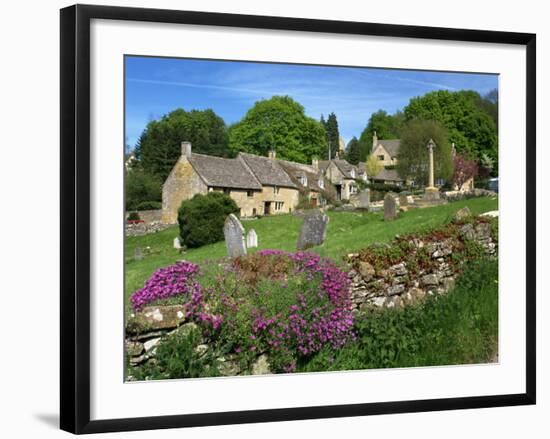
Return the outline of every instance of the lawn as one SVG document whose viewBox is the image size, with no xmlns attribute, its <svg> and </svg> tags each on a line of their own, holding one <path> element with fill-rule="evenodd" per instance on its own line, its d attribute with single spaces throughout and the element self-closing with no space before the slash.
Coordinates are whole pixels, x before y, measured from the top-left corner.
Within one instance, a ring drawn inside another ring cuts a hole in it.
<svg viewBox="0 0 550 439">
<path fill-rule="evenodd" d="M 343 256 L 377 242 L 387 242 L 399 235 L 431 229 L 448 221 L 454 212 L 467 205 L 473 213 L 477 214 L 498 209 L 498 199 L 485 197 L 460 201 L 437 207 L 417 209 L 402 213 L 395 221 L 384 222 L 382 212 L 369 213 L 349 212 L 328 212 L 330 219 L 326 241 L 323 245 L 312 249 L 321 255 L 332 258 L 337 262 L 342 261 Z M 178 234 L 178 227 L 174 226 L 158 233 L 135 237 L 127 237 L 125 241 L 125 289 L 127 298 L 134 291 L 142 287 L 146 279 L 157 269 L 183 259 L 198 263 L 207 260 L 222 258 L 226 256 L 225 242 L 220 242 L 195 249 L 191 249 L 182 254 L 173 248 L 173 240 Z M 259 249 L 271 248 L 292 251 L 296 250 L 296 244 L 302 219 L 292 215 L 280 215 L 258 219 L 243 221 L 243 225 L 247 231 L 253 227 L 258 235 Z M 133 258 L 134 252 L 137 247 L 145 249 L 143 259 L 138 261 Z"/>
</svg>

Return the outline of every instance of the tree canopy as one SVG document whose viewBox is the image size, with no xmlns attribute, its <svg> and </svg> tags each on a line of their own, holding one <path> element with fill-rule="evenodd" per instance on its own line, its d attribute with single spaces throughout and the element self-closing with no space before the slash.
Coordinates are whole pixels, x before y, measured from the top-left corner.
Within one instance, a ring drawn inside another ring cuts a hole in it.
<svg viewBox="0 0 550 439">
<path fill-rule="evenodd" d="M 229 148 L 235 153 L 241 151 L 265 156 L 270 149 L 276 150 L 278 158 L 305 163 L 309 163 L 313 157 L 321 157 L 325 151 L 326 138 L 325 130 L 320 122 L 305 115 L 304 107 L 288 96 L 274 96 L 269 99 L 256 102 L 253 107 L 249 110 L 241 121 L 229 128 Z"/>
<path fill-rule="evenodd" d="M 379 139 L 394 139 L 400 137 L 400 132 L 404 122 L 404 114 L 399 111 L 392 115 L 383 110 L 378 110 L 377 112 L 373 113 L 369 119 L 368 124 L 362 132 L 359 139 L 360 147 L 360 160 L 365 161 L 367 157 L 371 154 L 373 145 L 372 140 L 375 131 Z"/>
<path fill-rule="evenodd" d="M 412 98 L 404 110 L 405 116 L 408 121 L 414 119 L 435 120 L 442 124 L 448 131 L 449 141 L 455 143 L 457 152 L 464 154 L 471 159 L 479 159 L 484 152 L 494 160 L 498 160 L 498 144 L 497 129 L 493 117 L 498 118 L 497 114 L 491 116 L 488 112 L 490 107 L 494 111 L 499 111 L 493 93 L 485 101 L 476 91 L 466 90 L 454 92 L 441 90 L 428 93 L 420 97 Z"/>
<path fill-rule="evenodd" d="M 191 141 L 194 152 L 220 156 L 229 156 L 227 129 L 224 121 L 211 110 L 198 111 L 200 110 L 186 111 L 182 109 L 177 109 L 157 120 L 149 121 L 135 148 L 135 154 L 145 172 L 164 181 L 168 175 L 181 153 L 181 141 Z"/>
<path fill-rule="evenodd" d="M 346 158 L 349 163 L 356 165 L 359 163 L 360 159 L 360 152 L 361 154 L 359 140 L 354 136 L 347 145 Z"/>
<path fill-rule="evenodd" d="M 418 184 L 423 185 L 427 184 L 429 169 L 428 171 L 429 156 L 427 145 L 431 138 L 437 146 L 434 149 L 434 174 L 435 178 L 442 178 L 448 180 L 452 177 L 453 169 L 451 146 L 449 142 L 447 130 L 439 122 L 435 121 L 415 119 L 408 122 L 404 125 L 401 131 L 401 140 L 399 153 L 397 159 L 396 169 L 401 178 L 415 180 Z"/>
<path fill-rule="evenodd" d="M 339 143 L 340 136 L 339 131 L 337 119 L 335 113 L 331 112 L 329 115 L 327 121 L 324 120 L 323 115 L 321 118 L 321 123 L 324 127 L 326 132 L 326 145 L 324 157 L 327 159 L 331 159 L 335 157 L 336 153 L 339 149 L 340 144 Z"/>
</svg>

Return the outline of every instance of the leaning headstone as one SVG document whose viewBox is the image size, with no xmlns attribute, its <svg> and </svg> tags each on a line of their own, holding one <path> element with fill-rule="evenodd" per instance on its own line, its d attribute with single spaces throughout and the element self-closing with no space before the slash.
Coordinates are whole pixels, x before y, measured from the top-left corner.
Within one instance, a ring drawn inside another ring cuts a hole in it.
<svg viewBox="0 0 550 439">
<path fill-rule="evenodd" d="M 320 212 L 315 212 L 306 216 L 301 227 L 297 245 L 297 250 L 304 250 L 314 246 L 321 245 L 324 241 L 326 237 L 327 227 L 329 220 L 328 216 Z"/>
<path fill-rule="evenodd" d="M 247 235 L 246 240 L 246 244 L 247 248 L 254 248 L 258 246 L 258 238 L 256 233 L 254 229 L 250 229 Z"/>
<path fill-rule="evenodd" d="M 179 237 L 175 237 L 173 241 L 173 248 L 179 250 L 182 248 L 181 243 Z"/>
<path fill-rule="evenodd" d="M 230 214 L 225 221 L 223 229 L 228 256 L 232 258 L 247 254 L 244 237 L 244 229 L 240 221 L 234 214 Z"/>
<path fill-rule="evenodd" d="M 390 221 L 395 219 L 397 215 L 396 202 L 394 196 L 391 192 L 389 192 L 385 195 L 384 200 L 384 220 L 386 221 Z"/>
<path fill-rule="evenodd" d="M 140 247 L 136 247 L 134 251 L 134 260 L 139 261 L 143 259 L 143 253 L 141 248 Z"/>
</svg>

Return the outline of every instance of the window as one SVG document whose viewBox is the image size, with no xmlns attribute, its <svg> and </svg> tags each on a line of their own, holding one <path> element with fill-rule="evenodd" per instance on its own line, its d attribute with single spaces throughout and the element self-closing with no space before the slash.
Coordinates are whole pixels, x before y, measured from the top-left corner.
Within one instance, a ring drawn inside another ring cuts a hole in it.
<svg viewBox="0 0 550 439">
<path fill-rule="evenodd" d="M 275 194 L 279 194 L 279 187 L 275 186 L 273 188 L 273 193 Z"/>
<path fill-rule="evenodd" d="M 325 185 L 324 186 L 324 181 L 321 177 L 318 182 L 318 186 L 322 189 L 324 189 Z"/>
<path fill-rule="evenodd" d="M 384 161 L 384 155 L 378 155 L 378 160 L 380 161 Z"/>
<path fill-rule="evenodd" d="M 283 210 L 284 202 L 275 202 L 275 209 L 276 211 L 280 211 Z"/>
<path fill-rule="evenodd" d="M 356 194 L 357 192 L 357 186 L 352 184 L 352 185 L 349 186 L 350 195 L 351 194 Z"/>
<path fill-rule="evenodd" d="M 254 194 L 254 191 L 252 190 L 247 190 L 247 197 L 249 198 L 253 198 Z"/>
<path fill-rule="evenodd" d="M 351 178 L 355 179 L 356 178 L 356 174 L 354 169 L 351 169 L 350 173 L 351 177 Z"/>
<path fill-rule="evenodd" d="M 223 193 L 227 195 L 230 195 L 230 191 L 231 192 L 229 188 L 223 188 Z"/>
<path fill-rule="evenodd" d="M 301 175 L 299 178 L 299 180 L 302 186 L 307 186 L 307 177 L 305 175 Z"/>
</svg>

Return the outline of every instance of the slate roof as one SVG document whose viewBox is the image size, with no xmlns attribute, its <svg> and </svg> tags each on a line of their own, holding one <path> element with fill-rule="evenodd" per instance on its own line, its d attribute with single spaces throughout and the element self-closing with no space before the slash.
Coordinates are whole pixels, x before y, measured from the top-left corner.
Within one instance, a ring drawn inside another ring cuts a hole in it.
<svg viewBox="0 0 550 439">
<path fill-rule="evenodd" d="M 322 170 L 320 171 L 325 172 L 329 165 L 330 165 L 330 161 L 328 160 L 319 160 L 318 162 L 319 170 Z"/>
<path fill-rule="evenodd" d="M 294 183 L 299 187 L 303 187 L 298 179 L 302 176 L 305 176 L 307 179 L 307 188 L 312 191 L 321 192 L 324 190 L 318 185 L 320 177 L 325 180 L 325 185 L 327 184 L 327 180 L 323 178 L 322 173 L 311 166 L 294 162 L 279 160 L 280 165 L 291 178 Z"/>
<path fill-rule="evenodd" d="M 403 179 L 399 177 L 398 172 L 394 169 L 383 169 L 375 176 L 371 178 L 374 180 L 395 181 L 403 181 Z"/>
<path fill-rule="evenodd" d="M 336 166 L 344 176 L 346 178 L 350 179 L 357 178 L 358 174 L 357 169 L 356 167 L 345 160 L 339 159 L 332 160 Z M 355 169 L 356 173 L 355 177 L 352 177 L 351 170 Z"/>
<path fill-rule="evenodd" d="M 297 188 L 297 186 L 283 169 L 278 160 L 246 153 L 239 153 L 238 158 L 243 163 L 244 163 L 262 185 L 277 186 L 284 187 Z"/>
<path fill-rule="evenodd" d="M 193 153 L 187 158 L 195 170 L 208 186 L 215 187 L 222 187 L 244 189 L 251 189 L 262 190 L 262 185 L 250 170 L 238 159 L 230 159 L 207 155 Z"/>
<path fill-rule="evenodd" d="M 391 157 L 395 157 L 398 155 L 399 151 L 400 143 L 400 139 L 388 139 L 386 140 L 378 140 L 378 144 L 381 144 L 386 150 Z"/>
</svg>

